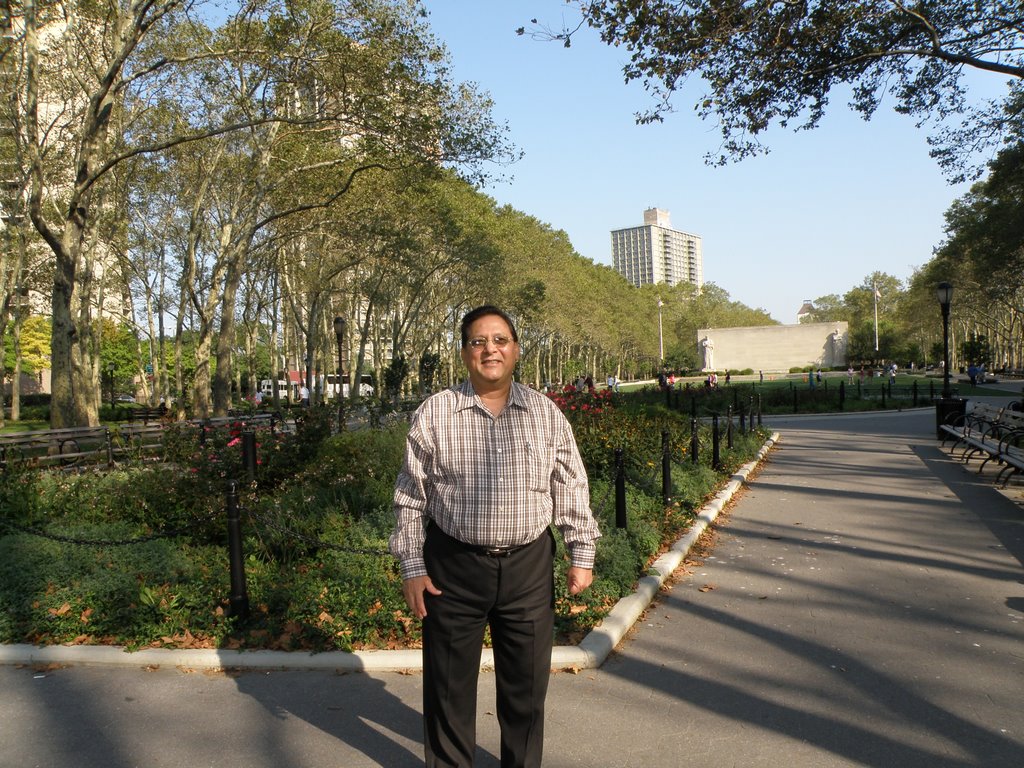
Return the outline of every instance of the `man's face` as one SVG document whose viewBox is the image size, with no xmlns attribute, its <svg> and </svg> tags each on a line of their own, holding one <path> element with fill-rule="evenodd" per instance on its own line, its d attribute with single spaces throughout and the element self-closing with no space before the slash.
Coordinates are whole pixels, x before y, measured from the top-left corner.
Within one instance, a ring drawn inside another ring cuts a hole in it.
<svg viewBox="0 0 1024 768">
<path fill-rule="evenodd" d="M 512 338 L 512 334 L 508 324 L 498 315 L 486 315 L 475 320 L 468 329 L 468 342 L 462 349 L 461 353 L 463 361 L 469 373 L 470 380 L 477 392 L 504 388 L 510 384 L 519 355 L 519 346 Z"/>
</svg>

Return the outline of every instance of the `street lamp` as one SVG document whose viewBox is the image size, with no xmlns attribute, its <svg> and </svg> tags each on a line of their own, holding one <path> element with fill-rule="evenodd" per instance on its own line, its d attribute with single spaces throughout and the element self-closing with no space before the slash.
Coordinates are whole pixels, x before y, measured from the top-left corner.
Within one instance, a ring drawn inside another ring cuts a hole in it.
<svg viewBox="0 0 1024 768">
<path fill-rule="evenodd" d="M 338 414 L 339 432 L 344 431 L 345 427 L 343 378 L 344 374 L 343 359 L 343 350 L 346 322 L 344 318 L 337 316 L 333 322 L 333 328 L 336 336 L 338 353 Z"/>
<path fill-rule="evenodd" d="M 949 399 L 951 395 L 949 369 L 950 365 L 948 344 L 949 338 L 949 318 L 953 287 L 949 282 L 942 281 L 936 285 L 936 296 L 941 308 L 943 324 L 943 365 L 944 371 L 942 395 L 943 399 Z"/>
<path fill-rule="evenodd" d="M 115 383 L 114 374 L 116 366 L 114 362 L 109 362 L 107 365 L 107 370 L 110 389 L 110 404 L 112 410 L 115 406 Z"/>
<path fill-rule="evenodd" d="M 659 329 L 659 352 L 660 362 L 663 367 L 664 364 L 664 355 L 663 336 L 662 313 L 663 301 L 658 297 Z"/>
<path fill-rule="evenodd" d="M 953 287 L 949 282 L 939 282 L 936 287 L 936 296 L 942 312 L 943 328 L 943 385 L 942 396 L 936 403 L 936 431 L 938 440 L 944 438 L 943 426 L 953 421 L 957 416 L 962 417 L 966 412 L 966 400 L 962 398 L 953 398 L 950 386 L 949 319 Z"/>
</svg>

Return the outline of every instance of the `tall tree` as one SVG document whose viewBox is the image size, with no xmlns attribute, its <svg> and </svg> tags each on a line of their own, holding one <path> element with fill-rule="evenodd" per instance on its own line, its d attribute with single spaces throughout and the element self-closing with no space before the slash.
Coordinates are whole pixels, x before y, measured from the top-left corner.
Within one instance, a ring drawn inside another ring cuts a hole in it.
<svg viewBox="0 0 1024 768">
<path fill-rule="evenodd" d="M 964 152 L 1005 134 L 1008 121 L 1021 114 L 1020 79 L 1024 74 L 1024 7 L 1015 0 L 948 0 L 910 3 L 899 0 L 862 0 L 855 2 L 752 0 L 715 0 L 685 4 L 674 0 L 577 0 L 584 23 L 598 30 L 604 42 L 627 49 L 630 57 L 623 70 L 627 80 L 640 80 L 656 99 L 649 110 L 637 116 L 643 122 L 659 120 L 672 108 L 673 98 L 691 76 L 699 76 L 709 89 L 695 103 L 699 115 L 717 120 L 723 139 L 718 161 L 764 150 L 758 139 L 772 124 L 806 129 L 817 126 L 837 85 L 848 84 L 853 88 L 851 107 L 869 118 L 888 94 L 898 111 L 928 120 L 970 111 L 965 130 L 947 135 L 935 152 L 954 175 L 960 175 Z M 1014 78 L 1008 97 L 1000 102 L 968 108 L 964 73 L 971 68 Z M 534 35 L 554 37 L 569 45 L 576 29 L 548 30 L 535 26 Z"/>
</svg>

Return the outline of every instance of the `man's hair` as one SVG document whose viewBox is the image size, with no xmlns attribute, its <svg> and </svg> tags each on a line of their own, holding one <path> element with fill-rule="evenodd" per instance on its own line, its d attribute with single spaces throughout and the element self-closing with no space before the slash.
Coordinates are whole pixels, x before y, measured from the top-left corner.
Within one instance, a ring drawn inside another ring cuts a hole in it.
<svg viewBox="0 0 1024 768">
<path fill-rule="evenodd" d="M 498 307 L 491 305 L 482 305 L 466 313 L 461 322 L 461 344 L 464 348 L 468 342 L 468 331 L 471 325 L 477 320 L 486 316 L 497 316 L 504 320 L 509 327 L 513 341 L 518 342 L 518 335 L 514 324 L 510 316 Z"/>
</svg>

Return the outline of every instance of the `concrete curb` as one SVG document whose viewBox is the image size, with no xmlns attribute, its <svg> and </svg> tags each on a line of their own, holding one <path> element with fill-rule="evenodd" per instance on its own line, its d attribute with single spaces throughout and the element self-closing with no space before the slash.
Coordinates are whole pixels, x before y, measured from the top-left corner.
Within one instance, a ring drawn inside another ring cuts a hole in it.
<svg viewBox="0 0 1024 768">
<path fill-rule="evenodd" d="M 344 672 L 401 672 L 423 668 L 419 649 L 387 651 L 328 652 L 316 653 L 261 650 L 243 651 L 216 649 L 146 649 L 130 652 L 121 647 L 107 646 L 36 646 L 25 644 L 0 645 L 0 664 L 46 664 L 135 667 L 176 667 L 190 669 L 333 670 Z M 552 650 L 552 670 L 598 668 L 647 608 L 666 580 L 679 566 L 686 555 L 779 439 L 779 432 L 774 432 L 751 462 L 743 466 L 700 511 L 691 529 L 651 566 L 653 573 L 640 579 L 636 592 L 621 599 L 601 623 L 576 646 L 557 646 Z M 493 670 L 493 655 L 491 649 L 484 649 L 480 669 Z"/>
</svg>

